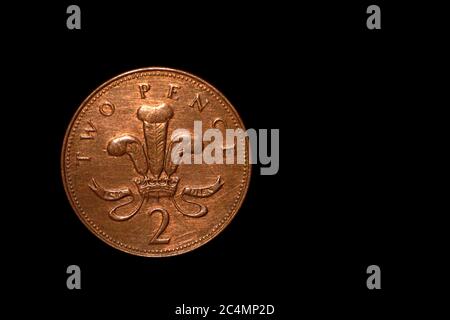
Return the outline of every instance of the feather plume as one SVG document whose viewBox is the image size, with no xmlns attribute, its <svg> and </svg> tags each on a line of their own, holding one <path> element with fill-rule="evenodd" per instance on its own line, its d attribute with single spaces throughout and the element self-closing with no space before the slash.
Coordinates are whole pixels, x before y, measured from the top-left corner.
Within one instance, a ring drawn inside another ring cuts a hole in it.
<svg viewBox="0 0 450 320">
<path fill-rule="evenodd" d="M 166 140 L 168 121 L 172 118 L 173 114 L 172 108 L 163 102 L 162 104 L 152 105 L 144 105 L 139 108 L 138 113 L 138 117 L 143 123 L 144 132 L 146 143 L 149 168 L 153 176 L 158 179 L 164 167 L 164 163 L 166 144 Z"/>
</svg>

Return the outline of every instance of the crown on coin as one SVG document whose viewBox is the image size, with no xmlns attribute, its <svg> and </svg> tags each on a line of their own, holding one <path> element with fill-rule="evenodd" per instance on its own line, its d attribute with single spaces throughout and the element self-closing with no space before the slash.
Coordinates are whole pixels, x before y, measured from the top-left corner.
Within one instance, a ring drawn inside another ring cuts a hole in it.
<svg viewBox="0 0 450 320">
<path fill-rule="evenodd" d="M 161 197 L 165 197 L 172 196 L 175 194 L 179 180 L 179 177 L 175 176 L 176 177 L 161 177 L 157 179 L 153 178 L 147 178 L 136 182 L 137 187 L 138 185 L 139 192 L 142 196 Z"/>
</svg>

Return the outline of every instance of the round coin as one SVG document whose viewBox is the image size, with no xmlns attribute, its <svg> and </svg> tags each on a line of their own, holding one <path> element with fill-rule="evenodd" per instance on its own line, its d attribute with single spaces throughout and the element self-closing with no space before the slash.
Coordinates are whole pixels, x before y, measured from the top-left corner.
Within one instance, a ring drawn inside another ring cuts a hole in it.
<svg viewBox="0 0 450 320">
<path fill-rule="evenodd" d="M 79 107 L 66 132 L 61 158 L 62 174 L 66 193 L 75 212 L 91 232 L 108 244 L 120 250 L 140 256 L 153 257 L 171 256 L 187 252 L 199 247 L 213 238 L 227 226 L 239 209 L 247 192 L 251 170 L 248 153 L 248 144 L 243 123 L 235 109 L 221 93 L 205 81 L 185 72 L 164 68 L 145 68 L 124 73 L 108 81 L 95 90 Z"/>
</svg>

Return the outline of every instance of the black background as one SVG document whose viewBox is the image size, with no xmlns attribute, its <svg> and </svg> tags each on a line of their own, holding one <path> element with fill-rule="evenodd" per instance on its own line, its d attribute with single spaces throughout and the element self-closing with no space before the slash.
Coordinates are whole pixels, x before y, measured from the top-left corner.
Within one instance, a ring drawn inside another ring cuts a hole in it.
<svg viewBox="0 0 450 320">
<path fill-rule="evenodd" d="M 411 35 L 420 36 L 420 29 L 405 23 L 406 7 L 377 1 L 382 11 L 382 30 L 366 30 L 366 8 L 372 2 L 348 3 L 343 1 L 290 4 L 279 2 L 249 4 L 225 2 L 159 3 L 149 1 L 94 4 L 87 1 L 77 1 L 82 13 L 82 30 L 66 29 L 66 8 L 72 1 L 37 6 L 22 19 L 40 18 L 38 28 L 14 40 L 26 45 L 25 54 L 33 56 L 31 68 L 41 75 L 37 78 L 25 74 L 22 82 L 33 91 L 34 110 L 39 139 L 28 147 L 39 169 L 34 175 L 41 185 L 30 198 L 27 220 L 31 242 L 25 236 L 25 259 L 38 265 L 31 269 L 35 290 L 23 289 L 21 294 L 46 301 L 37 308 L 59 315 L 56 306 L 83 315 L 93 307 L 99 315 L 114 314 L 138 315 L 146 319 L 186 318 L 174 316 L 175 307 L 182 304 L 203 305 L 236 304 L 274 304 L 277 313 L 269 319 L 287 319 L 310 312 L 317 316 L 343 315 L 358 318 L 383 315 L 389 307 L 399 305 L 398 297 L 406 295 L 410 281 L 408 268 L 414 260 L 411 253 L 419 248 L 412 228 L 419 203 L 412 190 L 414 165 L 409 159 L 409 149 L 416 140 L 417 128 L 412 128 L 416 111 L 406 99 L 415 100 L 413 75 L 420 66 L 411 51 Z M 60 157 L 65 130 L 81 102 L 99 85 L 122 72 L 149 66 L 176 68 L 197 75 L 219 89 L 235 106 L 247 128 L 280 128 L 280 170 L 276 176 L 260 176 L 259 165 L 254 165 L 249 191 L 241 209 L 227 228 L 211 242 L 191 252 L 175 257 L 156 259 L 131 256 L 106 245 L 87 230 L 74 213 L 65 195 L 60 172 Z M 72 264 L 80 265 L 82 272 L 82 291 L 66 289 L 66 267 Z M 382 290 L 368 290 L 366 268 L 372 264 L 380 265 L 382 272 Z M 249 319 L 253 317 L 234 316 L 226 319 Z"/>
</svg>

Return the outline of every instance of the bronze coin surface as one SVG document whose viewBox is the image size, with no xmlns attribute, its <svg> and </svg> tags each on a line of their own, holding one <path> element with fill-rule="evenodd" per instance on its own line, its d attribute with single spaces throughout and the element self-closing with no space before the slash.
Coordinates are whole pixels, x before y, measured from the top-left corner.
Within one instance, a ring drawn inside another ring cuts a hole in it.
<svg viewBox="0 0 450 320">
<path fill-rule="evenodd" d="M 202 246 L 222 231 L 231 221 L 241 206 L 248 188 L 251 172 L 246 139 L 237 137 L 232 144 L 225 144 L 226 129 L 245 129 L 238 113 L 231 104 L 219 91 L 203 80 L 186 72 L 167 68 L 151 67 L 126 72 L 108 81 L 95 90 L 79 107 L 66 132 L 61 159 L 61 170 L 66 193 L 75 212 L 87 228 L 103 241 L 117 249 L 139 256 L 158 257 L 178 255 Z M 221 150 L 217 149 L 210 153 L 223 152 L 223 162 L 196 163 L 195 159 L 200 159 L 212 141 L 201 141 L 201 135 L 207 128 L 223 134 L 224 139 Z M 239 143 L 243 144 L 244 161 L 236 161 Z M 229 151 L 235 157 L 233 163 L 226 162 L 226 155 Z M 191 145 L 181 144 L 182 138 L 191 139 Z M 185 160 L 177 162 L 173 155 L 177 155 Z M 200 122 L 201 131 L 197 130 Z"/>
</svg>

